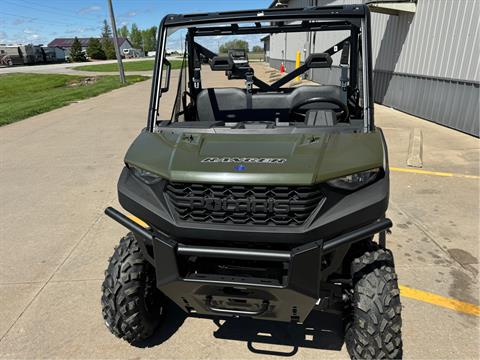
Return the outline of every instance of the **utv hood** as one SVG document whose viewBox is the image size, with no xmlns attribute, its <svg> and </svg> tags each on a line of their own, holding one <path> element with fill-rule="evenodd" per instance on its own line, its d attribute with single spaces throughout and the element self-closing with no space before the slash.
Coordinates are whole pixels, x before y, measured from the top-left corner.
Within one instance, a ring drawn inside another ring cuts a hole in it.
<svg viewBox="0 0 480 360">
<path fill-rule="evenodd" d="M 130 147 L 125 158 L 125 164 L 149 171 L 173 182 L 267 185 L 310 185 L 361 171 L 383 166 L 384 162 L 383 140 L 381 132 L 361 133 L 285 134 L 230 134 L 180 133 L 170 132 L 154 133 L 142 131 Z"/>
</svg>

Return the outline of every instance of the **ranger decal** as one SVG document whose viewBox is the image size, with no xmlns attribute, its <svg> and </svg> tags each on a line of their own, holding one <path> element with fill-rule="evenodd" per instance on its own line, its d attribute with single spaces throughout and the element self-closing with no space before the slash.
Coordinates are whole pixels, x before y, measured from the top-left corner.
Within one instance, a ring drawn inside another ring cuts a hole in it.
<svg viewBox="0 0 480 360">
<path fill-rule="evenodd" d="M 287 159 L 283 158 L 268 158 L 246 157 L 207 157 L 200 162 L 205 163 L 245 163 L 268 164 L 283 164 L 287 162 Z"/>
</svg>

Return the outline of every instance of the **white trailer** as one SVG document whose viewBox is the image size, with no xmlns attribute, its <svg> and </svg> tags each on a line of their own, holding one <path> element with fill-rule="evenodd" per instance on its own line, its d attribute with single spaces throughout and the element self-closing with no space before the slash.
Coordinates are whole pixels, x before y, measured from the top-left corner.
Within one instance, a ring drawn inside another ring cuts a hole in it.
<svg viewBox="0 0 480 360">
<path fill-rule="evenodd" d="M 31 65 L 35 64 L 36 55 L 35 53 L 35 49 L 33 45 L 29 44 L 30 45 L 18 45 L 19 50 L 23 59 L 23 64 L 26 65 Z"/>
</svg>

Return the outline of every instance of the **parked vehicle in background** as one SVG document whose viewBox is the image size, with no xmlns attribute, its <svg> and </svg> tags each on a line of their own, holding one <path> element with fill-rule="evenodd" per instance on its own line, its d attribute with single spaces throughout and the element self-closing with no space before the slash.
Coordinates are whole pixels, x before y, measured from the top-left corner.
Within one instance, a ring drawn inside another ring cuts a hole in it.
<svg viewBox="0 0 480 360">
<path fill-rule="evenodd" d="M 142 51 L 137 49 L 131 48 L 127 48 L 129 49 L 123 49 L 123 57 L 127 59 L 134 58 L 138 58 L 143 57 L 142 55 Z"/>
<path fill-rule="evenodd" d="M 45 63 L 58 63 L 65 62 L 65 50 L 59 47 L 42 46 L 43 58 Z"/>
<path fill-rule="evenodd" d="M 20 45 L 18 46 L 22 54 L 24 62 L 24 65 L 30 65 L 35 64 L 35 50 L 33 45 L 29 44 L 30 45 Z"/>
<path fill-rule="evenodd" d="M 231 57 L 236 67 L 248 66 L 249 65 L 248 56 L 246 50 L 242 49 L 232 49 L 228 51 L 228 56 Z"/>
<path fill-rule="evenodd" d="M 32 45 L 33 49 L 34 61 L 35 64 L 39 64 L 47 62 L 46 61 L 45 54 L 41 46 L 39 45 Z"/>
<path fill-rule="evenodd" d="M 0 52 L 0 65 L 7 66 L 13 66 L 13 62 L 10 56 L 9 55 L 5 55 Z"/>
<path fill-rule="evenodd" d="M 29 65 L 50 63 L 59 62 L 65 62 L 65 52 L 62 48 L 37 45 L 30 45 L 0 45 L 0 62 L 2 65 L 11 64 L 7 66 L 20 65 Z"/>
<path fill-rule="evenodd" d="M 17 46 L 0 46 L 0 63 L 3 65 L 9 66 L 18 65 L 22 65 L 24 64 L 23 59 L 23 57 L 19 47 Z"/>
<path fill-rule="evenodd" d="M 246 70 L 250 68 L 249 65 L 248 56 L 246 50 L 242 49 L 231 49 L 228 51 L 228 55 L 237 69 L 244 69 Z M 241 79 L 242 77 L 237 74 L 229 70 L 225 72 L 229 81 L 230 79 L 234 79 L 236 78 Z"/>
<path fill-rule="evenodd" d="M 0 50 L 2 50 L 12 58 L 13 65 L 29 65 L 35 63 L 35 50 L 33 45 L 3 45 L 5 46 L 0 46 Z"/>
<path fill-rule="evenodd" d="M 52 63 L 56 62 L 56 57 L 55 48 L 53 48 L 46 46 L 41 46 L 41 50 L 43 55 L 43 62 L 46 63 Z"/>
</svg>

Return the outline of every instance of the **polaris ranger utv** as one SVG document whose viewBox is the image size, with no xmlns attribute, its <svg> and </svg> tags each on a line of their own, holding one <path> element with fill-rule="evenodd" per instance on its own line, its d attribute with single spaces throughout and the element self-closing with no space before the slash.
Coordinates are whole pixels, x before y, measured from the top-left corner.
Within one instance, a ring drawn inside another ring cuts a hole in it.
<svg viewBox="0 0 480 360">
<path fill-rule="evenodd" d="M 188 315 L 211 318 L 246 317 L 302 324 L 312 311 L 335 312 L 343 317 L 346 348 L 352 358 L 402 358 L 401 306 L 392 253 L 386 247 L 386 234 L 393 223 L 385 217 L 389 198 L 389 174 L 386 144 L 382 132 L 374 123 L 369 10 L 364 5 L 296 9 L 288 8 L 186 15 L 168 15 L 161 21 L 147 125 L 129 148 L 118 184 L 118 199 L 128 216 L 109 206 L 105 213 L 131 231 L 121 241 L 110 260 L 102 288 L 103 315 L 110 332 L 134 344 L 150 337 L 162 323 L 167 297 Z M 314 41 L 302 65 L 274 82 L 261 80 L 259 67 L 236 67 L 230 56 L 219 56 L 207 46 L 206 37 L 269 34 L 273 37 L 297 32 L 313 36 Z M 174 32 L 185 35 L 186 51 L 181 69 L 173 72 L 165 54 L 168 38 Z M 206 87 L 208 76 L 215 76 L 228 84 L 224 71 L 230 71 L 245 81 L 231 80 L 236 87 Z M 318 81 L 309 85 L 287 86 L 290 81 L 303 74 Z M 326 33 L 337 33 L 334 43 L 326 49 Z M 170 117 L 165 116 L 165 100 L 174 105 Z"/>
<path fill-rule="evenodd" d="M 229 50 L 228 51 L 228 56 L 232 59 L 234 67 L 237 68 L 248 68 L 249 66 L 249 62 L 247 53 L 245 49 L 231 49 Z M 226 73 L 228 80 L 233 79 L 235 75 L 239 76 L 235 78 L 237 78 L 242 79 L 241 72 L 234 72 L 231 70 L 227 70 Z"/>
</svg>

